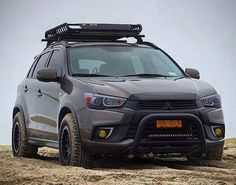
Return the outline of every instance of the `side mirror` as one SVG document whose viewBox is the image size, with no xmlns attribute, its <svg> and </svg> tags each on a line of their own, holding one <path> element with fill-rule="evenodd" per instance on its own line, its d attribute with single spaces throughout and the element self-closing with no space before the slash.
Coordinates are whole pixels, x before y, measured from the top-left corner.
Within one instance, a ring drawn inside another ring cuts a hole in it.
<svg viewBox="0 0 236 185">
<path fill-rule="evenodd" d="M 200 74 L 198 70 L 190 68 L 186 68 L 185 71 L 191 78 L 200 79 Z"/>
<path fill-rule="evenodd" d="M 57 81 L 58 79 L 57 72 L 56 68 L 44 68 L 39 70 L 38 69 L 37 75 L 37 79 L 41 81 L 48 82 L 53 81 Z"/>
</svg>

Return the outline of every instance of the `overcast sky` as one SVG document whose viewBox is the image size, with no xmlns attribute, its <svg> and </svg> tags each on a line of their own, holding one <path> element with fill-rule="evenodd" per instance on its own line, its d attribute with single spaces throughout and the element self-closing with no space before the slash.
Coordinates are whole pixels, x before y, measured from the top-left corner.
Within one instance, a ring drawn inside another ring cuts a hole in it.
<svg viewBox="0 0 236 185">
<path fill-rule="evenodd" d="M 75 23 L 83 22 L 110 23 L 141 23 L 143 26 L 143 32 L 146 36 L 146 40 L 151 41 L 169 53 L 183 68 L 190 67 L 198 69 L 201 74 L 201 79 L 211 84 L 218 91 L 222 98 L 226 125 L 226 137 L 236 137 L 236 84 L 235 80 L 236 64 L 236 0 L 147 0 L 143 1 L 135 0 L 119 0 L 115 1 L 107 0 L 88 0 L 84 1 L 80 0 L 71 1 L 27 0 L 22 1 L 16 0 L 0 0 L 0 94 L 0 144 L 10 144 L 11 141 L 12 111 L 16 97 L 17 86 L 23 79 L 33 61 L 33 57 L 42 51 L 46 44 L 40 41 L 43 37 L 46 30 L 64 22 Z"/>
</svg>

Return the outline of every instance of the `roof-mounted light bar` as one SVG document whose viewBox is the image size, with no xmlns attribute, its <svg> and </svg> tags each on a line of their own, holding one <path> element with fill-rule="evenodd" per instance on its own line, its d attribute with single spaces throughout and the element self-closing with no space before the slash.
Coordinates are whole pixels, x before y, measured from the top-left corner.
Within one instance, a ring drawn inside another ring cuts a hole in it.
<svg viewBox="0 0 236 185">
<path fill-rule="evenodd" d="M 42 41 L 47 41 L 48 43 L 47 45 L 51 44 L 52 42 L 64 40 L 65 41 L 71 41 L 75 42 L 84 41 L 115 41 L 119 39 L 124 38 L 133 37 L 140 41 L 143 36 L 144 38 L 144 35 L 139 35 L 142 30 L 142 26 L 139 24 L 135 25 L 129 24 L 94 24 L 96 23 L 88 24 L 71 24 L 65 23 L 60 25 L 45 32 L 45 39 L 42 39 Z"/>
</svg>

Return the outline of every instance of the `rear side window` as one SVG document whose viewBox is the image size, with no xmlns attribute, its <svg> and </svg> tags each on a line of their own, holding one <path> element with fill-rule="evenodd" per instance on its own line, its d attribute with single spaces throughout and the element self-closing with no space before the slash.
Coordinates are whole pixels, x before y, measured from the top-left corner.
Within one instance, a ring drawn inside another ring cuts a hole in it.
<svg viewBox="0 0 236 185">
<path fill-rule="evenodd" d="M 54 50 L 48 66 L 50 68 L 56 68 L 57 70 L 57 75 L 60 76 L 62 75 L 63 71 L 63 64 L 62 55 L 60 51 L 59 50 L 55 50 L 55 52 Z"/>
<path fill-rule="evenodd" d="M 34 78 L 36 78 L 38 70 L 44 68 L 46 65 L 47 59 L 50 53 L 49 51 L 48 53 L 46 53 L 40 56 L 40 57 L 34 70 L 33 77 Z"/>
</svg>

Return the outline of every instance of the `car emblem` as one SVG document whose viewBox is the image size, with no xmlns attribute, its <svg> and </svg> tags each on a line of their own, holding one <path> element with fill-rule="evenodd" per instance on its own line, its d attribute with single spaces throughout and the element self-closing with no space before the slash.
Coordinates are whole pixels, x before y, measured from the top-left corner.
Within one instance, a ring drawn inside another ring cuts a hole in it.
<svg viewBox="0 0 236 185">
<path fill-rule="evenodd" d="M 169 102 L 168 101 L 164 107 L 164 109 L 172 109 L 172 108 Z"/>
</svg>

